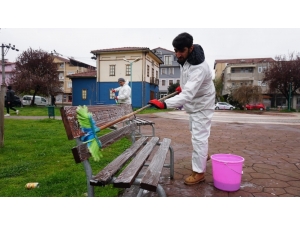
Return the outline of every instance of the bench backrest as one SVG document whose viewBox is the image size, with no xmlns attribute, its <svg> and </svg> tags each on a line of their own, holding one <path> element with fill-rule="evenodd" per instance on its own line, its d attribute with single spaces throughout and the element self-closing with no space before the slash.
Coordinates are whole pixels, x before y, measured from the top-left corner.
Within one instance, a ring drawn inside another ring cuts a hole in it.
<svg viewBox="0 0 300 225">
<path fill-rule="evenodd" d="M 131 113 L 132 113 L 132 106 L 128 104 L 120 104 L 116 105 L 98 105 L 86 106 L 88 107 L 88 111 L 92 113 L 92 116 L 97 126 L 100 127 L 104 125 L 112 122 L 122 117 Z M 75 139 L 80 137 L 84 135 L 83 134 L 80 128 L 79 124 L 77 120 L 77 116 L 76 112 L 77 106 L 65 106 L 60 108 L 63 123 L 69 140 Z M 135 116 L 132 116 L 128 118 L 132 120 Z"/>
</svg>

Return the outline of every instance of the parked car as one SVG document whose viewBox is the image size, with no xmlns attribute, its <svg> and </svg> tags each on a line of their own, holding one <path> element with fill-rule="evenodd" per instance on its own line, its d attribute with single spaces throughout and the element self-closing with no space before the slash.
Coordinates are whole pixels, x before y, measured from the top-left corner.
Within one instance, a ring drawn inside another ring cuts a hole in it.
<svg viewBox="0 0 300 225">
<path fill-rule="evenodd" d="M 259 110 L 263 111 L 261 110 L 266 110 L 266 106 L 262 103 L 256 103 L 252 104 L 247 104 L 246 103 L 245 110 Z"/>
<path fill-rule="evenodd" d="M 17 107 L 21 107 L 22 105 L 21 101 L 19 97 L 15 95 L 15 97 L 14 101 L 12 105 Z M 5 103 L 6 101 L 6 95 L 5 97 Z"/>
<path fill-rule="evenodd" d="M 215 110 L 231 110 L 235 109 L 235 106 L 233 106 L 230 104 L 226 102 L 217 102 L 215 105 Z"/>
<path fill-rule="evenodd" d="M 48 105 L 48 103 L 47 99 L 46 99 L 43 97 L 39 96 L 35 96 L 35 100 L 34 104 L 40 106 L 44 106 Z M 31 103 L 31 101 L 33 97 L 32 95 L 24 95 L 23 98 L 23 105 L 26 106 L 30 105 Z"/>
</svg>

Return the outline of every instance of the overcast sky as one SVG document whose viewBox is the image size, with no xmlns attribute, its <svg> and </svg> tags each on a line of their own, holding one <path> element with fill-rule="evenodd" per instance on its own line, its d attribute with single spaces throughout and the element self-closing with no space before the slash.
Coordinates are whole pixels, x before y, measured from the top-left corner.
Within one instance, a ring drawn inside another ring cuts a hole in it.
<svg viewBox="0 0 300 225">
<path fill-rule="evenodd" d="M 16 46 L 20 51 L 18 52 L 10 50 L 5 57 L 13 62 L 19 54 L 29 48 L 40 49 L 50 52 L 54 50 L 66 57 L 73 57 L 78 60 L 95 66 L 95 61 L 91 59 L 92 55 L 90 52 L 97 49 L 123 47 L 147 47 L 151 49 L 158 47 L 174 50 L 171 44 L 174 37 L 182 32 L 189 32 L 194 38 L 194 43 L 200 44 L 204 50 L 207 61 L 213 71 L 214 60 L 219 59 L 274 57 L 278 55 L 286 55 L 292 52 L 300 53 L 300 32 L 297 7 L 287 0 L 276 5 L 277 0 L 272 2 L 272 10 L 266 10 L 271 4 L 255 0 L 246 7 L 240 7 L 240 1 L 231 0 L 223 1 L 212 1 L 204 4 L 197 1 L 172 1 L 173 5 L 157 0 L 152 0 L 153 4 L 147 4 L 147 10 L 136 10 L 132 4 L 138 4 L 142 7 L 141 1 L 130 0 L 124 1 L 109 1 L 105 3 L 101 1 L 86 0 L 84 6 L 80 4 L 76 5 L 54 0 L 52 4 L 41 10 L 36 9 L 31 12 L 30 4 L 31 0 L 26 1 L 16 1 L 19 7 L 15 8 L 17 16 L 13 16 L 10 10 L 2 10 L 1 22 L 5 22 L 1 25 L 0 36 L 0 44 L 6 44 L 10 43 Z"/>
</svg>

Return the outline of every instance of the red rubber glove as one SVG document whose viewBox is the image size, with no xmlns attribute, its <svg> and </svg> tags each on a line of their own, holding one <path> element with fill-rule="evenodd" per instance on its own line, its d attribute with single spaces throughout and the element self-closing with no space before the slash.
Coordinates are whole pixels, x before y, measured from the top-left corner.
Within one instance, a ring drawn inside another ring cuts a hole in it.
<svg viewBox="0 0 300 225">
<path fill-rule="evenodd" d="M 157 99 L 152 99 L 154 100 L 151 100 L 147 103 L 150 104 L 155 107 L 159 109 L 166 109 L 167 108 L 165 102 L 158 101 Z"/>
<path fill-rule="evenodd" d="M 179 86 L 174 90 L 178 92 L 178 94 L 181 93 L 182 90 L 180 86 Z"/>
<path fill-rule="evenodd" d="M 112 92 L 113 93 L 117 92 L 113 89 Z"/>
<path fill-rule="evenodd" d="M 115 100 L 118 100 L 118 98 L 119 97 L 115 96 Z"/>
</svg>

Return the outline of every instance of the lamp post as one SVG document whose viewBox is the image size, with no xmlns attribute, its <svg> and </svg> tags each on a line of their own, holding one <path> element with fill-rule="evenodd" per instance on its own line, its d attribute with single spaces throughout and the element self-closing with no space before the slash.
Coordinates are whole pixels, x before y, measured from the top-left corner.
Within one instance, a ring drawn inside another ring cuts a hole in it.
<svg viewBox="0 0 300 225">
<path fill-rule="evenodd" d="M 0 147 L 3 147 L 4 145 L 4 105 L 4 99 L 6 90 L 5 75 L 5 62 L 4 57 L 10 49 L 17 51 L 20 51 L 14 47 L 16 46 L 14 45 L 8 44 L 10 45 L 4 44 L 2 43 L 0 47 L 1 47 L 2 63 L 2 80 L 0 94 Z"/>
<path fill-rule="evenodd" d="M 131 62 L 128 60 L 124 58 L 122 59 L 125 61 L 129 63 L 130 65 L 130 80 L 131 94 L 131 99 L 132 97 L 132 64 L 140 60 L 142 58 L 139 57 L 137 58 L 133 61 Z"/>
</svg>

